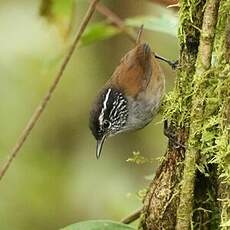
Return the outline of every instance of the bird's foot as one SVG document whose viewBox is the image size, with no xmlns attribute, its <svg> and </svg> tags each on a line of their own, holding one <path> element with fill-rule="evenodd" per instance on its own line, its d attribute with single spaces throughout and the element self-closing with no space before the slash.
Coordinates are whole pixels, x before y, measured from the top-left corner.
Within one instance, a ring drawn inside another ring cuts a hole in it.
<svg viewBox="0 0 230 230">
<path fill-rule="evenodd" d="M 169 142 L 170 140 L 176 149 L 182 148 L 185 149 L 186 147 L 186 146 L 178 141 L 176 135 L 168 125 L 168 123 L 166 119 L 164 122 L 164 134 L 167 138 L 168 136 Z"/>
<path fill-rule="evenodd" d="M 171 61 L 159 55 L 155 54 L 154 54 L 156 59 L 162 60 L 163 61 L 170 65 L 173 70 L 178 69 L 180 68 L 179 61 L 180 60 L 172 61 Z"/>
</svg>

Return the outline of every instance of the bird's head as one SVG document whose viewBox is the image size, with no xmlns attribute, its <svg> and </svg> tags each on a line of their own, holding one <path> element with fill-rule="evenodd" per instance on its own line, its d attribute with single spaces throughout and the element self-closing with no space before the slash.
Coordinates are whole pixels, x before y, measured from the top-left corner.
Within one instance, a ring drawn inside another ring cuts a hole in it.
<svg viewBox="0 0 230 230">
<path fill-rule="evenodd" d="M 121 91 L 110 87 L 107 87 L 100 92 L 94 104 L 90 114 L 90 120 L 89 122 L 90 128 L 97 142 L 96 153 L 96 157 L 99 158 L 100 156 L 103 144 L 107 137 L 115 135 L 125 130 L 125 126 L 127 122 L 128 116 L 128 103 L 126 98 Z"/>
</svg>

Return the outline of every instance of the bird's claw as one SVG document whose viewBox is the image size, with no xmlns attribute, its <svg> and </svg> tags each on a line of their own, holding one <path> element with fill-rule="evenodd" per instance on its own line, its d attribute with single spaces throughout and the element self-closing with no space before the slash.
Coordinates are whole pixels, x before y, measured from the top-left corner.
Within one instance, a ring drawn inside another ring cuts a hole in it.
<svg viewBox="0 0 230 230">
<path fill-rule="evenodd" d="M 166 119 L 164 122 L 164 135 L 169 139 L 176 149 L 177 149 L 181 148 L 186 149 L 186 146 L 178 141 L 177 139 L 176 141 L 176 136 L 175 132 L 172 131 L 168 125 L 168 123 Z"/>
</svg>

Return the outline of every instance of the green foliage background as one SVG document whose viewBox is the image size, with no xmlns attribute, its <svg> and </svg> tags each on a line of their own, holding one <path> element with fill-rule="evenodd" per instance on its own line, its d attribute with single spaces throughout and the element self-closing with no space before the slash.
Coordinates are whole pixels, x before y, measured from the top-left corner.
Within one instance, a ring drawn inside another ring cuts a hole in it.
<svg viewBox="0 0 230 230">
<path fill-rule="evenodd" d="M 88 115 L 91 104 L 97 92 L 110 76 L 120 59 L 133 45 L 125 35 L 112 31 L 107 27 L 103 30 L 103 17 L 97 14 L 93 23 L 100 22 L 96 32 L 89 31 L 90 35 L 76 52 L 68 67 L 63 79 L 40 121 L 0 185 L 0 229 L 6 230 L 53 229 L 61 228 L 72 223 L 88 219 L 108 219 L 119 220 L 140 206 L 141 202 L 136 193 L 148 185 L 149 181 L 144 178 L 152 173 L 158 162 L 157 158 L 163 154 L 166 148 L 166 139 L 163 135 L 162 126 L 159 117 L 143 130 L 133 133 L 119 135 L 109 140 L 105 145 L 101 159 L 97 161 L 95 157 L 95 142 L 88 128 Z M 56 21 L 48 21 L 39 15 L 40 0 L 0 0 L 0 112 L 0 161 L 4 161 L 7 154 L 38 103 L 45 93 L 49 86 L 72 37 L 67 38 L 63 34 L 63 28 L 66 24 L 67 17 L 62 15 Z M 160 18 L 164 15 L 163 19 L 172 17 L 172 12 L 146 1 L 119 0 L 115 1 L 102 1 L 115 12 L 123 18 L 136 18 L 126 22 L 138 27 L 137 19 L 148 20 L 142 16 L 152 16 Z M 151 44 L 154 51 L 170 59 L 176 59 L 178 50 L 176 38 L 168 34 L 159 31 L 156 26 L 157 20 L 147 21 L 154 26 L 156 31 L 146 31 L 143 38 Z M 151 164 L 137 165 L 125 161 L 131 156 L 133 151 L 139 151 L 148 158 L 156 157 L 155 161 L 151 159 Z M 74 32 L 88 6 L 88 1 L 78 0 L 76 4 L 73 26 Z M 172 88 L 174 73 L 168 66 L 162 63 L 166 76 L 168 89 Z M 69 12 L 65 7 L 63 12 Z M 106 40 L 110 35 L 115 35 Z"/>
</svg>

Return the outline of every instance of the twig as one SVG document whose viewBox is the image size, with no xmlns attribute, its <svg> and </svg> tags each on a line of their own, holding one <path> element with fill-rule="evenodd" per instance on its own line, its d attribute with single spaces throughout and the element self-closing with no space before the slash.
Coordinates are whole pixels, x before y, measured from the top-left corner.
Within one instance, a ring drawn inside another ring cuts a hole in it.
<svg viewBox="0 0 230 230">
<path fill-rule="evenodd" d="M 129 224 L 133 222 L 139 218 L 143 209 L 144 208 L 140 208 L 138 209 L 132 213 L 130 214 L 126 217 L 121 220 L 121 222 L 125 224 Z"/>
<path fill-rule="evenodd" d="M 103 4 L 102 3 L 98 3 L 96 7 L 96 10 L 101 14 L 107 17 L 107 19 L 108 19 L 114 24 L 119 27 L 119 28 L 124 27 L 124 23 L 122 19 L 117 15 L 113 12 L 107 7 Z"/>
<path fill-rule="evenodd" d="M 90 4 L 88 9 L 81 23 L 78 31 L 74 40 L 61 65 L 59 70 L 56 75 L 53 82 L 49 88 L 47 93 L 38 106 L 35 110 L 32 116 L 28 122 L 26 126 L 19 137 L 15 145 L 12 150 L 9 154 L 8 158 L 5 163 L 2 167 L 0 173 L 0 180 L 1 180 L 7 171 L 13 160 L 16 156 L 30 134 L 40 117 L 42 113 L 45 109 L 49 101 L 59 82 L 68 63 L 81 37 L 81 36 L 94 12 L 96 7 L 96 4 L 100 1 L 98 0 L 93 0 Z"/>
<path fill-rule="evenodd" d="M 98 3 L 96 7 L 96 9 L 99 13 L 103 15 L 116 27 L 126 34 L 130 40 L 134 43 L 136 43 L 136 37 L 134 31 L 130 30 L 128 30 L 124 23 L 123 19 L 122 19 L 117 15 L 113 12 L 107 7 L 101 3 Z"/>
<path fill-rule="evenodd" d="M 170 5 L 175 4 L 175 5 L 179 2 L 176 0 L 148 0 L 153 3 L 157 3 L 163 5 Z"/>
<path fill-rule="evenodd" d="M 113 12 L 107 7 L 101 3 L 99 3 L 98 5 L 97 3 L 96 9 L 99 13 L 103 15 L 116 27 L 126 34 L 131 41 L 132 42 L 135 44 L 139 42 L 136 41 L 138 40 L 135 35 L 134 30 L 128 30 L 124 24 L 124 21 L 117 15 Z M 178 68 L 178 61 L 171 61 L 166 59 L 155 53 L 154 52 L 155 58 L 164 61 L 167 63 L 174 69 Z M 144 25 L 142 25 L 142 27 L 139 32 L 141 31 L 141 34 L 144 27 Z"/>
<path fill-rule="evenodd" d="M 179 8 L 180 6 L 180 4 L 178 3 L 174 4 L 171 4 L 166 7 L 167 8 Z"/>
</svg>

